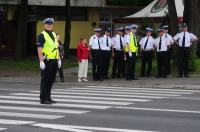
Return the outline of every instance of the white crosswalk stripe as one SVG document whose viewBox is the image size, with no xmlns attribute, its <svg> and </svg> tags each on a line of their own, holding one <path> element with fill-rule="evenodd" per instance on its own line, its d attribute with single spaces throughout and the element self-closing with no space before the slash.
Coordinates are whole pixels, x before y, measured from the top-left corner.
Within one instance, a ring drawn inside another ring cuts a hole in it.
<svg viewBox="0 0 200 132">
<path fill-rule="evenodd" d="M 8 129 L 6 128 L 0 128 L 0 131 L 4 131 Z"/>
<path fill-rule="evenodd" d="M 11 125 L 24 125 L 36 123 L 33 121 L 27 121 L 15 120 L 1 119 L 0 120 L 0 124 Z"/>
</svg>

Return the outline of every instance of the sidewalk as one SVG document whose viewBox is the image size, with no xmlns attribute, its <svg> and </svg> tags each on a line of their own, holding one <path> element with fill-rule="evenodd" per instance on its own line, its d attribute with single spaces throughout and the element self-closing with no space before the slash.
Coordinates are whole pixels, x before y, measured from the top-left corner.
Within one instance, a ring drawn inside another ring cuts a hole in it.
<svg viewBox="0 0 200 132">
<path fill-rule="evenodd" d="M 100 85 L 113 86 L 132 87 L 151 87 L 168 88 L 172 88 L 174 87 L 184 89 L 182 88 L 196 89 L 200 89 L 200 77 L 196 76 L 193 76 L 189 78 L 178 78 L 170 76 L 166 79 L 156 79 L 155 77 L 149 78 L 139 78 L 139 80 L 129 81 L 124 80 L 126 79 L 111 79 L 103 81 L 93 81 L 91 76 L 89 76 L 89 82 L 85 83 L 78 83 L 77 80 L 77 75 L 78 67 L 73 67 L 75 68 L 71 68 L 64 70 L 65 80 L 65 82 L 61 84 L 58 74 L 57 75 L 56 83 L 58 84 L 65 85 L 90 85 Z M 8 83 L 34 83 L 39 84 L 40 82 L 40 75 L 38 74 L 34 74 L 36 75 L 31 75 L 21 76 L 23 75 L 18 76 L 14 76 L 0 77 L 0 84 L 1 82 Z M 89 71 L 91 72 L 91 70 L 89 67 Z"/>
</svg>

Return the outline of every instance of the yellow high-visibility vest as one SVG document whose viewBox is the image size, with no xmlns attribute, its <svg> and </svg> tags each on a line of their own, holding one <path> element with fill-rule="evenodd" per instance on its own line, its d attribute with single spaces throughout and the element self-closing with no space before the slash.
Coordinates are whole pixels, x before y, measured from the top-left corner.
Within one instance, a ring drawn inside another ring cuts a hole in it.
<svg viewBox="0 0 200 132">
<path fill-rule="evenodd" d="M 135 52 L 135 54 L 138 50 L 137 40 L 135 35 L 131 32 L 130 35 L 130 45 L 129 43 L 130 52 Z M 129 52 L 127 45 L 126 44 L 125 51 L 125 52 Z"/>
<path fill-rule="evenodd" d="M 52 40 L 52 39 L 46 31 L 43 31 L 42 34 L 44 35 L 45 41 L 44 45 L 42 50 L 44 55 L 47 59 L 59 59 L 59 51 L 58 46 L 59 46 L 57 38 L 55 33 L 53 31 L 52 33 L 54 37 L 55 41 Z"/>
</svg>

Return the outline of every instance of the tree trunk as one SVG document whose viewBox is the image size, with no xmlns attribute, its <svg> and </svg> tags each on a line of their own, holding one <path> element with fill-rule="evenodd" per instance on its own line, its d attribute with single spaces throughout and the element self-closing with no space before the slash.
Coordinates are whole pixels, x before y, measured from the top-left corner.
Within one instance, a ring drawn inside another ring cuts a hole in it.
<svg viewBox="0 0 200 132">
<path fill-rule="evenodd" d="M 178 19 L 177 13 L 176 9 L 175 0 L 167 0 L 168 4 L 169 21 L 169 29 L 170 33 L 172 36 L 177 35 L 175 34 L 179 32 Z M 173 65 L 176 66 L 177 64 L 177 56 L 178 54 L 177 45 L 175 45 L 171 48 L 173 49 L 172 57 L 173 61 Z"/>
<path fill-rule="evenodd" d="M 179 30 L 178 24 L 178 20 L 176 8 L 175 1 L 173 0 L 167 0 L 168 4 L 169 19 L 169 29 L 170 27 L 169 31 L 170 29 L 170 34 L 174 36 Z"/>
<path fill-rule="evenodd" d="M 71 34 L 70 36 L 71 30 L 71 13 L 70 0 L 66 0 L 65 11 L 65 20 L 66 18 L 65 23 L 65 35 L 64 44 L 65 54 L 67 58 L 69 55 L 70 40 Z"/>
<path fill-rule="evenodd" d="M 21 0 L 21 1 L 18 6 L 18 13 L 19 11 L 18 15 L 19 13 L 18 19 L 18 23 L 17 38 L 17 42 L 15 55 L 15 59 L 19 60 L 20 58 L 21 60 L 23 56 L 24 58 L 26 51 L 26 46 L 27 30 L 27 15 L 28 9 L 27 11 L 28 7 L 28 0 Z"/>
</svg>

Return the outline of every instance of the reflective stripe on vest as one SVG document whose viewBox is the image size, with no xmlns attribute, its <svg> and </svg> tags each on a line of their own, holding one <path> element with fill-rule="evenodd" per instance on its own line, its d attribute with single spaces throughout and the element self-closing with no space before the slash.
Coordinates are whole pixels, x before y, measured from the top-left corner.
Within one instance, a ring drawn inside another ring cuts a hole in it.
<svg viewBox="0 0 200 132">
<path fill-rule="evenodd" d="M 130 45 L 129 43 L 130 52 L 137 52 L 138 51 L 137 40 L 135 35 L 131 32 L 130 35 Z M 129 52 L 127 45 L 125 48 L 125 52 Z"/>
<path fill-rule="evenodd" d="M 43 53 L 47 59 L 59 59 L 59 55 L 58 44 L 57 38 L 55 33 L 53 31 L 52 33 L 55 39 L 55 43 L 46 31 L 43 31 L 42 34 L 44 35 L 45 41 L 43 48 Z"/>
</svg>

